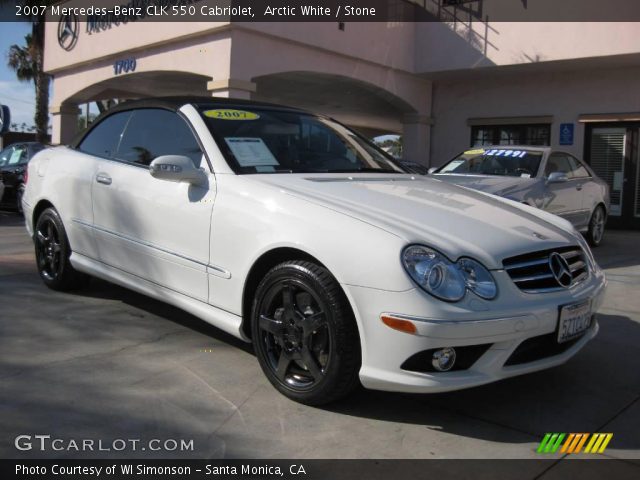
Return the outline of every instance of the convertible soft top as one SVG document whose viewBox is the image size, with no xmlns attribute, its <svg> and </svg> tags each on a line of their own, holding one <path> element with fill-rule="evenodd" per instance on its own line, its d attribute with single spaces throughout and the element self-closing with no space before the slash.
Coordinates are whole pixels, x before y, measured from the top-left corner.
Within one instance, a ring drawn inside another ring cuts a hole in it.
<svg viewBox="0 0 640 480">
<path fill-rule="evenodd" d="M 222 108 L 231 108 L 236 107 L 241 108 L 254 107 L 302 113 L 311 113 L 302 109 L 275 104 L 250 100 L 215 97 L 191 96 L 168 96 L 124 101 L 99 115 L 91 124 L 96 124 L 104 118 L 115 113 L 134 109 L 147 108 L 156 108 L 168 110 L 176 112 L 184 105 L 191 104 L 198 108 L 202 107 L 211 108 L 221 107 Z M 73 148 L 76 148 L 88 130 L 82 130 L 69 145 Z"/>
</svg>

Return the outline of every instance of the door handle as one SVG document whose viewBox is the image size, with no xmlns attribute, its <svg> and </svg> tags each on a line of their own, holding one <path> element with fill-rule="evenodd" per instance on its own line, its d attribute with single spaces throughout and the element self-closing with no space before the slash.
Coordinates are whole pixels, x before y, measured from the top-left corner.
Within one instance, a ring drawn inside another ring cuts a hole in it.
<svg viewBox="0 0 640 480">
<path fill-rule="evenodd" d="M 99 183 L 106 185 L 111 185 L 112 181 L 112 178 L 108 175 L 104 173 L 98 173 L 96 176 L 96 181 Z"/>
<path fill-rule="evenodd" d="M 576 186 L 576 190 L 581 191 L 583 187 L 583 186 L 584 185 L 580 184 Z"/>
</svg>

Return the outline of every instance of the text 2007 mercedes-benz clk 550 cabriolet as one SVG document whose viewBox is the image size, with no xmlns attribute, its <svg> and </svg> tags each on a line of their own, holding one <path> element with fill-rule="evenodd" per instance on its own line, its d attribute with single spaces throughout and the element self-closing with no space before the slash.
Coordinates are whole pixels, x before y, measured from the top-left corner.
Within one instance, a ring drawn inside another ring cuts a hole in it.
<svg viewBox="0 0 640 480">
<path fill-rule="evenodd" d="M 425 177 L 409 175 L 389 157 L 364 138 L 334 120 L 296 109 L 245 101 L 204 98 L 167 98 L 126 102 L 105 113 L 73 145 L 44 150 L 30 162 L 23 204 L 27 227 L 34 240 L 39 272 L 47 286 L 64 291 L 83 285 L 86 275 L 97 276 L 175 305 L 236 336 L 253 343 L 259 363 L 272 384 L 285 395 L 303 403 L 322 404 L 346 395 L 361 382 L 366 388 L 408 392 L 436 392 L 465 388 L 558 365 L 577 353 L 598 331 L 595 313 L 601 304 L 606 281 L 583 237 L 566 221 L 528 206 Z"/>
</svg>

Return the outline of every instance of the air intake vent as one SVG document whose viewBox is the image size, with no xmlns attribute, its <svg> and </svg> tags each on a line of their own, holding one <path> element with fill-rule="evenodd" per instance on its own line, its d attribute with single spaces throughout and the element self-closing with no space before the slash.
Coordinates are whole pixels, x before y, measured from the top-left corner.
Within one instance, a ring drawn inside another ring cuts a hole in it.
<svg viewBox="0 0 640 480">
<path fill-rule="evenodd" d="M 503 266 L 518 288 L 527 293 L 540 293 L 557 291 L 572 287 L 588 278 L 589 272 L 586 256 L 580 247 L 567 247 L 558 249 L 546 250 L 504 259 Z"/>
</svg>

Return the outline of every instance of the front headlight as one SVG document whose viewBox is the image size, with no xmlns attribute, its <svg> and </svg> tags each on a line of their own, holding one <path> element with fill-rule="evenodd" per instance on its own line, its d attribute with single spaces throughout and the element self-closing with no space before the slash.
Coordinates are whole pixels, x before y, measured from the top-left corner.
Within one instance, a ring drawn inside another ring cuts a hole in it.
<svg viewBox="0 0 640 480">
<path fill-rule="evenodd" d="M 462 272 L 465 279 L 465 284 L 468 289 L 480 297 L 489 300 L 495 298 L 497 294 L 497 286 L 490 272 L 485 267 L 475 260 L 468 258 L 462 258 L 457 262 Z"/>
<path fill-rule="evenodd" d="M 403 265 L 413 280 L 428 293 L 440 299 L 453 302 L 461 300 L 464 296 L 467 289 L 484 299 L 494 299 L 497 293 L 497 287 L 493 278 L 489 271 L 478 262 L 469 258 L 463 258 L 454 263 L 438 252 L 425 246 L 417 245 L 410 245 L 404 249 L 402 256 Z"/>
</svg>

